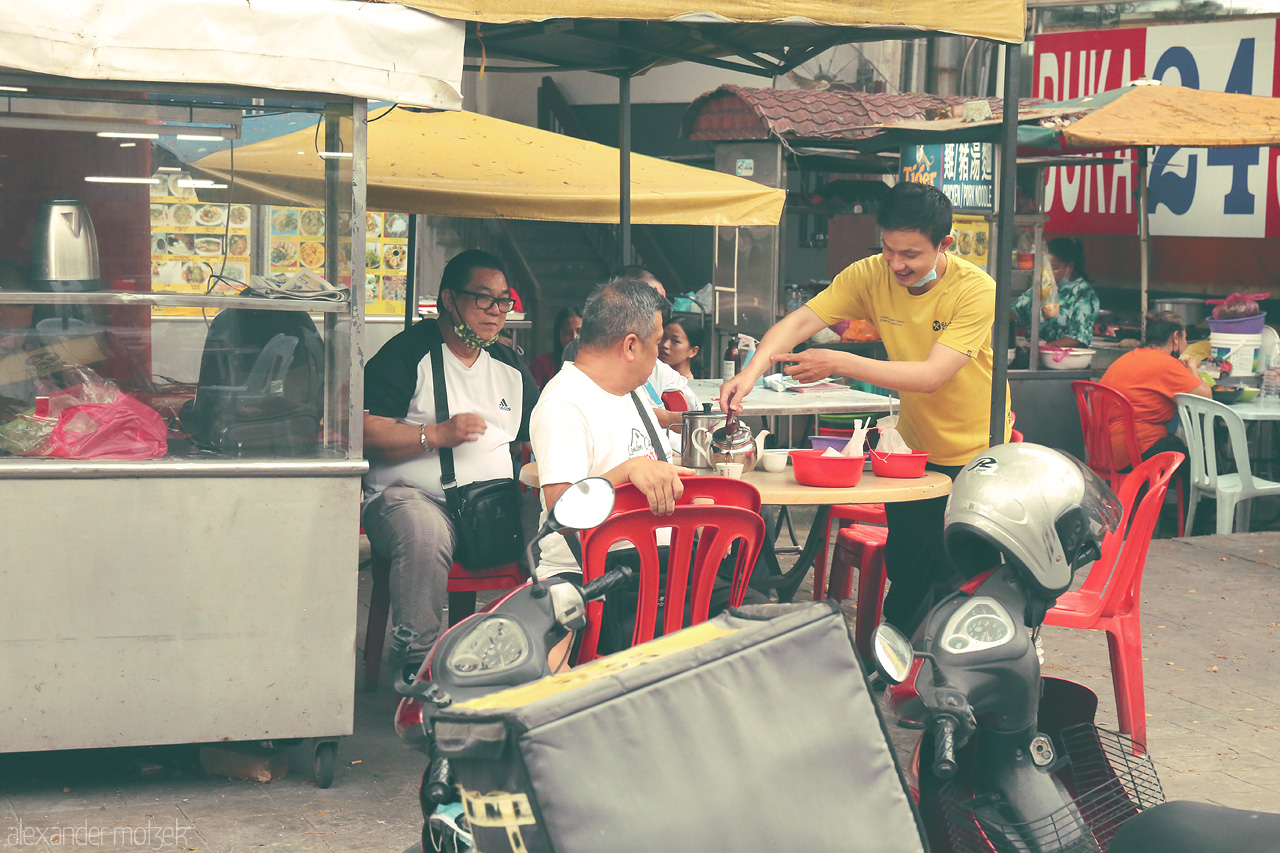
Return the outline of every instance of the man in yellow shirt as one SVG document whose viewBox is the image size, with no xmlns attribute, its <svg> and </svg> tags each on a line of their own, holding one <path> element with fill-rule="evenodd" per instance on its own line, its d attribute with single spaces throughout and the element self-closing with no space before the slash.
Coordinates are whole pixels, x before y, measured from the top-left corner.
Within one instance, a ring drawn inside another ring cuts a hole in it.
<svg viewBox="0 0 1280 853">
<path fill-rule="evenodd" d="M 736 413 L 757 379 L 778 362 L 788 363 L 785 372 L 803 382 L 840 374 L 901 392 L 899 432 L 912 449 L 930 451 L 929 467 L 953 477 L 988 445 L 993 358 L 991 344 L 996 283 L 982 269 L 946 251 L 952 243 L 952 204 L 940 190 L 923 184 L 899 183 L 884 197 L 877 214 L 883 253 L 858 261 L 839 274 L 827 289 L 773 326 L 763 337 L 749 365 L 721 387 L 721 408 Z M 930 500 L 885 505 L 890 525 L 885 564 L 891 584 L 884 606 L 884 618 L 910 636 L 938 597 L 958 585 L 960 576 L 946 555 L 942 540 L 945 497 Z M 889 357 L 889 362 L 818 347 L 794 354 L 791 349 L 825 327 L 845 319 L 866 319 L 877 327 Z M 1009 430 L 1007 402 L 1005 440 Z"/>
</svg>

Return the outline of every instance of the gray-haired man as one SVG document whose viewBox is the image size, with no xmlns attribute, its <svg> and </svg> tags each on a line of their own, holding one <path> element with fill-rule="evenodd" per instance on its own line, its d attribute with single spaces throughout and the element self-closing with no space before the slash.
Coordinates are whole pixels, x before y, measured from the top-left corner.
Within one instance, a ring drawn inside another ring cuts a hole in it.
<svg viewBox="0 0 1280 853">
<path fill-rule="evenodd" d="M 530 433 L 538 469 L 545 512 L 570 484 L 588 476 L 604 476 L 617 485 L 631 481 L 648 497 L 653 512 L 669 515 L 683 490 L 678 474 L 694 472 L 669 464 L 670 449 L 650 405 L 634 392 L 650 377 L 663 333 L 662 317 L 669 303 L 645 281 L 620 276 L 596 288 L 584 305 L 579 353 L 544 388 L 531 417 Z M 561 536 L 553 535 L 543 541 L 539 573 L 581 570 Z"/>
</svg>

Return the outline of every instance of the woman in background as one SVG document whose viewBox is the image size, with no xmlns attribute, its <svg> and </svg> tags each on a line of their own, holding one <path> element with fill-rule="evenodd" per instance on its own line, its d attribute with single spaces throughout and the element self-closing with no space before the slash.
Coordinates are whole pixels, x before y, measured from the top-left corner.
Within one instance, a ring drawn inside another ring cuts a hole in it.
<svg viewBox="0 0 1280 853">
<path fill-rule="evenodd" d="M 1133 407 L 1136 437 L 1142 461 L 1170 449 L 1187 455 L 1186 443 L 1176 434 L 1178 418 L 1174 395 L 1182 392 L 1211 399 L 1211 389 L 1200 376 L 1198 360 L 1184 353 L 1187 343 L 1185 326 L 1176 313 L 1166 312 L 1147 317 L 1145 342 L 1142 346 L 1122 355 L 1109 367 L 1098 382 L 1119 392 L 1129 400 Z M 1121 423 L 1113 421 L 1111 428 L 1113 455 L 1117 465 L 1134 464 L 1140 460 L 1128 460 Z M 1177 468 L 1176 475 L 1181 479 L 1184 502 L 1189 494 L 1191 465 L 1189 459 Z"/>
<path fill-rule="evenodd" d="M 666 325 L 659 352 L 660 360 L 675 370 L 687 379 L 693 379 L 692 364 L 693 360 L 698 354 L 703 341 L 703 331 L 700 325 L 686 325 L 682 320 L 674 319 Z"/>
<path fill-rule="evenodd" d="M 1089 347 L 1099 311 L 1099 301 L 1086 272 L 1083 245 L 1079 239 L 1060 237 L 1049 240 L 1047 245 L 1050 268 L 1057 286 L 1057 300 L 1042 302 L 1039 337 L 1042 342 L 1060 347 Z M 1028 288 L 1015 301 L 1012 308 L 1012 316 L 1020 327 L 1029 328 L 1032 296 L 1032 289 Z"/>
<path fill-rule="evenodd" d="M 576 307 L 570 306 L 564 308 L 557 314 L 555 319 L 552 351 L 538 356 L 529 365 L 529 371 L 540 389 L 559 371 L 563 362 L 562 355 L 565 347 L 578 337 L 582 324 L 581 311 Z"/>
</svg>

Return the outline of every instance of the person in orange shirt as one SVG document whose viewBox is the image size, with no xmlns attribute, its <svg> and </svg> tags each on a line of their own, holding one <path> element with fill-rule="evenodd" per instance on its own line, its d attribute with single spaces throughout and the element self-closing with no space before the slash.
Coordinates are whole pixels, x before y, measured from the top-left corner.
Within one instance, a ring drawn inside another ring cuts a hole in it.
<svg viewBox="0 0 1280 853">
<path fill-rule="evenodd" d="M 1173 396 L 1178 393 L 1188 393 L 1208 398 L 1212 396 L 1210 388 L 1199 376 L 1199 360 L 1183 354 L 1187 341 L 1185 326 L 1176 314 L 1167 312 L 1147 317 L 1146 344 L 1116 359 L 1101 378 L 1099 382 L 1120 392 L 1131 402 L 1134 411 L 1136 436 L 1143 460 L 1170 449 L 1187 454 L 1186 443 L 1167 427 L 1178 418 Z M 1114 421 L 1111 432 L 1117 465 L 1128 459 L 1120 424 Z M 1183 494 L 1188 494 L 1190 464 L 1180 465 L 1177 473 L 1184 481 Z"/>
</svg>

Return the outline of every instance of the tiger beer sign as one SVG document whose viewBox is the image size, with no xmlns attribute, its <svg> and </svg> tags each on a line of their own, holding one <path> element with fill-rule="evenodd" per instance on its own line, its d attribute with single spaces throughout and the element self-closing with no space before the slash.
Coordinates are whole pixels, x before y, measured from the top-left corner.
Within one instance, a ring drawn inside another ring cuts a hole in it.
<svg viewBox="0 0 1280 853">
<path fill-rule="evenodd" d="M 1120 87 L 1143 76 L 1165 84 L 1205 90 L 1275 97 L 1280 94 L 1280 69 L 1276 62 L 1280 20 L 1256 20 L 1099 31 L 1040 34 L 1035 40 L 1034 95 L 1054 101 L 1079 97 Z M 1280 149 L 1201 149 L 1160 146 L 1149 157 L 1148 192 L 1151 232 L 1156 235 L 1258 238 L 1280 236 Z M 1137 164 L 1133 151 L 1098 155 L 1098 159 L 1121 157 L 1123 162 L 1046 169 L 1045 208 L 1050 215 L 1049 232 L 1131 234 L 1137 231 Z"/>
</svg>

